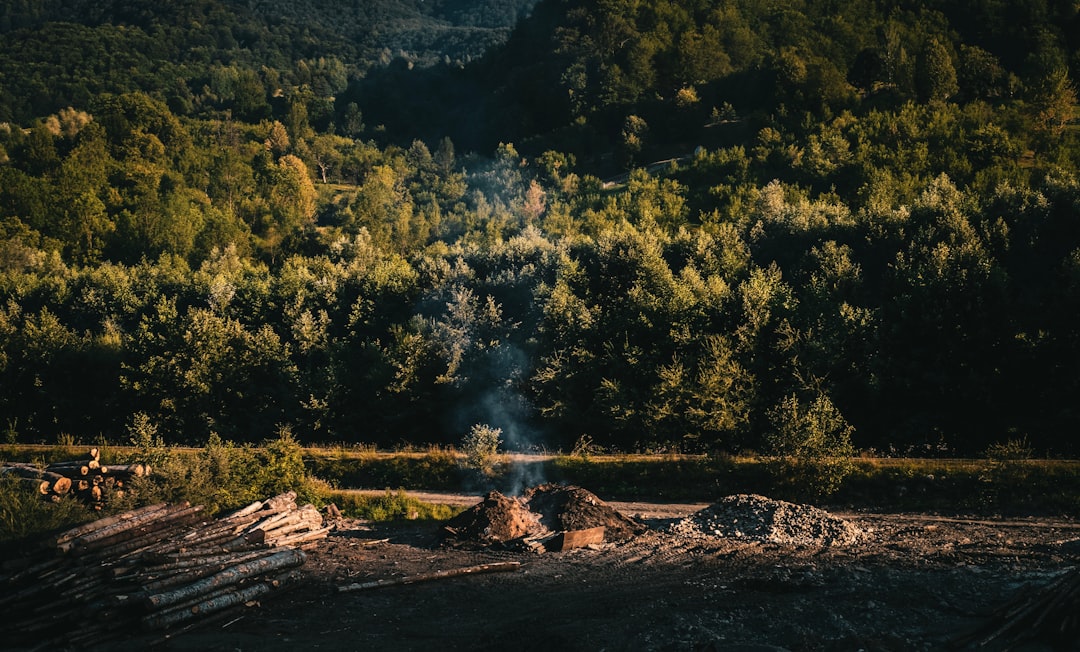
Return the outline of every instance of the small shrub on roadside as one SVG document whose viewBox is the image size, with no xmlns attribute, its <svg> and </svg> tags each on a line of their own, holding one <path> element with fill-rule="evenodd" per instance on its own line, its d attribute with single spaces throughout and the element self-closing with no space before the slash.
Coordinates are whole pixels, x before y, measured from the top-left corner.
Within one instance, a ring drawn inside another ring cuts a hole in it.
<svg viewBox="0 0 1080 652">
<path fill-rule="evenodd" d="M 849 425 L 827 396 L 821 393 L 809 405 L 803 406 L 795 395 L 786 396 L 769 414 L 774 430 L 765 438 L 773 457 L 770 465 L 772 474 L 780 486 L 792 490 L 797 496 L 816 499 L 831 495 L 837 491 L 854 468 L 854 449 L 851 442 L 853 427 Z"/>
<path fill-rule="evenodd" d="M 486 476 L 490 476 L 493 472 L 497 451 L 501 441 L 502 430 L 486 424 L 475 424 L 463 439 L 461 447 L 464 457 L 463 465 L 467 468 L 475 470 Z"/>
<path fill-rule="evenodd" d="M 317 503 L 321 500 L 321 485 L 312 481 L 304 464 L 303 449 L 288 426 L 280 426 L 277 439 L 267 440 L 259 450 L 259 460 L 256 470 L 252 470 L 251 482 L 262 496 L 272 496 L 288 491 L 297 491 L 297 501 Z"/>
</svg>

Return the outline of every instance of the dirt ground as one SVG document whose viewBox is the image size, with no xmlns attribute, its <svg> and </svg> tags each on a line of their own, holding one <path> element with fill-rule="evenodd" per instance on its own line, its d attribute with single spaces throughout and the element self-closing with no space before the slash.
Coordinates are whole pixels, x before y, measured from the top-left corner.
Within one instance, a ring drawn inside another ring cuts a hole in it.
<svg viewBox="0 0 1080 652">
<path fill-rule="evenodd" d="M 686 538 L 666 530 L 670 524 L 706 506 L 609 502 L 612 507 L 649 525 L 648 532 L 629 541 L 559 552 L 447 548 L 439 546 L 440 525 L 427 522 L 370 523 L 342 522 L 337 532 L 311 550 L 299 584 L 239 613 L 168 639 L 158 647 L 173 650 L 335 650 L 754 651 L 875 651 L 946 650 L 954 637 L 985 623 L 988 614 L 1026 585 L 1041 586 L 1080 560 L 1080 524 L 1074 520 L 1037 518 L 1007 520 L 832 512 L 858 526 L 864 536 L 852 546 L 803 547 L 725 538 Z M 517 571 L 459 577 L 351 592 L 338 592 L 340 586 L 506 561 L 521 562 Z M 429 500 L 476 502 L 478 497 L 420 496 Z M 1048 646 L 1030 643 L 1019 650 L 1049 650 Z"/>
</svg>

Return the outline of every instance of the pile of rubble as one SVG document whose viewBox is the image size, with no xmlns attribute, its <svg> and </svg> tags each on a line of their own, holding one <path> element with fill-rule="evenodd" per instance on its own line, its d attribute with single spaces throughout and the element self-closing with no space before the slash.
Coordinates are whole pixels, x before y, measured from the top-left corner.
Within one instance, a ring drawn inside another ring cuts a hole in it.
<svg viewBox="0 0 1080 652">
<path fill-rule="evenodd" d="M 518 546 L 536 550 L 560 550 L 605 542 L 624 541 L 646 531 L 646 526 L 623 515 L 590 492 L 579 487 L 545 484 L 527 490 L 522 497 L 508 497 L 496 491 L 491 492 L 478 504 L 449 521 L 443 529 L 444 544 L 457 546 Z"/>
<path fill-rule="evenodd" d="M 855 525 L 815 507 L 770 499 L 759 495 L 741 494 L 726 497 L 670 526 L 669 533 L 690 538 L 723 538 L 770 542 L 783 545 L 800 546 L 841 546 L 855 544 L 862 534 Z"/>
</svg>

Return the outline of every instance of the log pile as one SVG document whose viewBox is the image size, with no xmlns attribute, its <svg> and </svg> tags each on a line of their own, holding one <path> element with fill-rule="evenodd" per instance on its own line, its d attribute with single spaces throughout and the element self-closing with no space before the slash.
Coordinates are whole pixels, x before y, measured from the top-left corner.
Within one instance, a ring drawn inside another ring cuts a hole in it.
<svg viewBox="0 0 1080 652">
<path fill-rule="evenodd" d="M 305 549 L 325 537 L 332 527 L 324 527 L 321 515 L 312 505 L 296 506 L 296 494 L 291 492 L 248 506 L 221 519 L 207 519 L 202 507 L 184 503 L 151 505 L 76 527 L 48 540 L 37 554 L 5 563 L 0 572 L 0 639 L 11 645 L 42 646 L 53 641 L 67 647 L 90 646 L 143 631 L 172 633 L 196 626 L 232 607 L 248 604 L 296 579 L 298 567 L 306 561 Z"/>
<path fill-rule="evenodd" d="M 10 462 L 0 465 L 0 475 L 14 476 L 31 491 L 41 494 L 43 499 L 56 502 L 66 495 L 72 495 L 93 509 L 101 510 L 110 497 L 122 497 L 131 478 L 147 476 L 152 472 L 149 465 L 135 464 L 105 465 L 101 463 L 99 450 L 91 447 L 86 458 L 51 463 L 43 468 L 28 463 Z"/>
</svg>

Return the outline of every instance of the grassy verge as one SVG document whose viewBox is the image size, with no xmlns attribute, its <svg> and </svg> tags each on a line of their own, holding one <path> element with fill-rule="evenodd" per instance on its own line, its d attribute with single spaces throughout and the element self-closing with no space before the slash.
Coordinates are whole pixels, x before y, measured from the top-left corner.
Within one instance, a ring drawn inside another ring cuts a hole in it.
<svg viewBox="0 0 1080 652">
<path fill-rule="evenodd" d="M 1080 460 L 1021 460 L 886 458 L 858 458 L 834 495 L 810 499 L 795 487 L 775 476 L 768 459 L 757 457 L 717 457 L 682 455 L 591 455 L 501 456 L 489 474 L 482 475 L 463 468 L 459 455 L 445 449 L 408 453 L 307 449 L 304 460 L 312 474 L 342 488 L 410 487 L 444 491 L 481 493 L 492 489 L 509 493 L 547 481 L 580 485 L 609 500 L 638 498 L 708 502 L 733 493 L 758 493 L 773 497 L 854 509 L 995 514 L 1075 514 L 1080 512 Z"/>
<path fill-rule="evenodd" d="M 463 465 L 461 454 L 445 449 L 390 453 L 364 449 L 304 449 L 286 432 L 256 448 L 212 440 L 204 448 L 174 448 L 158 444 L 140 447 L 101 446 L 103 463 L 150 462 L 155 474 L 138 480 L 132 492 L 109 505 L 106 514 L 155 502 L 185 500 L 206 506 L 211 515 L 290 489 L 299 492 L 301 500 L 321 506 L 332 501 L 348 516 L 370 520 L 413 519 L 443 520 L 455 515 L 452 507 L 422 503 L 401 489 L 376 496 L 349 493 L 340 490 L 355 488 L 404 488 L 479 493 L 494 489 L 510 494 L 546 481 L 580 485 L 608 500 L 635 499 L 706 502 L 735 493 L 757 493 L 776 498 L 806 501 L 797 489 L 776 476 L 767 459 L 751 457 L 596 455 L 499 456 L 494 465 L 482 473 Z M 834 508 L 976 514 L 1074 515 L 1080 512 L 1080 461 L 1048 460 L 998 460 L 859 459 L 833 495 L 808 501 Z M 0 544 L 57 530 L 97 517 L 74 501 L 47 504 L 10 481 L 0 483 Z M 0 446 L 0 460 L 39 462 L 79 458 L 87 449 L 75 446 L 7 446 Z"/>
<path fill-rule="evenodd" d="M 388 489 L 382 495 L 372 495 L 360 494 L 343 491 L 330 491 L 327 495 L 327 500 L 336 504 L 345 516 L 378 522 L 382 521 L 405 520 L 441 521 L 448 520 L 462 511 L 462 508 L 457 508 L 449 505 L 428 503 L 411 496 L 403 489 L 392 491 Z"/>
</svg>

